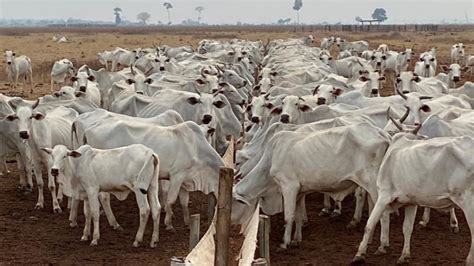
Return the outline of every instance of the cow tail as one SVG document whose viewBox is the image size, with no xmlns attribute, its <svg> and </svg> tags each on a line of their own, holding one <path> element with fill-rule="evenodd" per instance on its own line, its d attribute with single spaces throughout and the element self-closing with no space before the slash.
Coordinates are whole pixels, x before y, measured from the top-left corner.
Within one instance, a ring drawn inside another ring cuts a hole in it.
<svg viewBox="0 0 474 266">
<path fill-rule="evenodd" d="M 158 180 L 159 168 L 159 160 L 157 155 L 153 153 L 152 153 L 150 158 L 146 160 L 138 174 L 137 179 L 137 180 L 134 187 L 139 189 L 142 194 L 147 194 L 151 181 L 156 178 L 157 182 Z M 152 176 L 148 176 L 144 173 L 146 169 L 151 166 L 153 166 L 153 169 Z"/>
<path fill-rule="evenodd" d="M 79 142 L 77 134 L 76 126 L 75 122 L 72 123 L 71 132 L 71 144 L 73 149 L 74 149 L 78 148 L 79 144 Z M 74 144 L 74 136 L 76 141 L 77 146 L 75 145 Z"/>
</svg>

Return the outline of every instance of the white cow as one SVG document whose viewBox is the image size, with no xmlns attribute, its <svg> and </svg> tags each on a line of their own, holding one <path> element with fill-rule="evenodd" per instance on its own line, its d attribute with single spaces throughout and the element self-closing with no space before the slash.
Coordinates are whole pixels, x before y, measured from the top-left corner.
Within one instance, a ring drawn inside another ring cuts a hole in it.
<svg viewBox="0 0 474 266">
<path fill-rule="evenodd" d="M 407 71 L 409 65 L 411 61 L 411 57 L 415 54 L 412 49 L 413 48 L 406 48 L 405 51 L 399 53 L 394 51 L 389 51 L 387 54 L 389 55 L 386 61 L 386 69 L 388 69 L 394 71 L 396 75 L 400 74 L 403 71 Z"/>
<path fill-rule="evenodd" d="M 61 84 L 66 82 L 66 79 L 74 74 L 75 69 L 73 64 L 70 60 L 66 59 L 62 59 L 55 62 L 51 71 L 51 90 L 49 91 L 53 92 L 54 90 L 54 84 Z"/>
<path fill-rule="evenodd" d="M 96 81 L 95 76 L 91 75 L 90 71 L 88 67 L 86 67 L 86 71 L 80 71 L 75 74 L 71 79 L 73 86 L 76 90 L 76 96 L 84 95 L 87 99 L 94 103 L 98 106 L 102 106 L 101 95 L 98 85 Z"/>
<path fill-rule="evenodd" d="M 340 51 L 349 50 L 353 50 L 359 54 L 361 54 L 363 51 L 368 50 L 369 46 L 369 43 L 366 41 L 361 40 L 359 41 L 349 42 L 346 40 L 339 37 L 337 37 L 336 40 L 336 44 Z"/>
<path fill-rule="evenodd" d="M 389 48 L 387 44 L 380 44 L 377 49 L 376 51 L 385 54 L 389 52 Z"/>
<path fill-rule="evenodd" d="M 109 69 L 108 64 L 109 62 L 113 62 L 114 56 L 113 51 L 105 51 L 97 53 L 97 56 L 100 63 L 105 66 L 106 69 Z"/>
<path fill-rule="evenodd" d="M 402 254 L 398 261 L 400 263 L 407 263 L 410 259 L 410 241 L 418 205 L 437 209 L 446 210 L 455 207 L 462 208 L 471 230 L 471 236 L 474 240 L 474 217 L 473 196 L 474 162 L 471 153 L 474 148 L 474 138 L 466 136 L 424 139 L 410 133 L 398 133 L 393 138 L 381 165 L 377 181 L 378 195 L 375 206 L 369 218 L 357 253 L 353 262 L 364 262 L 368 244 L 378 221 L 382 218 L 382 226 L 386 228 L 384 236 L 378 251 L 383 253 L 388 245 L 388 235 L 389 213 L 405 205 L 405 215 L 403 227 L 404 243 Z M 471 242 L 471 247 L 466 261 L 466 265 L 472 265 L 474 261 L 474 242 Z M 416 127 L 414 132 L 415 134 L 420 127 Z"/>
<path fill-rule="evenodd" d="M 78 115 L 75 110 L 63 107 L 59 107 L 51 110 L 46 113 L 35 110 L 39 103 L 39 99 L 33 106 L 25 105 L 16 105 L 13 101 L 8 102 L 15 112 L 7 117 L 7 120 L 16 124 L 17 130 L 19 137 L 27 142 L 30 148 L 31 154 L 31 159 L 39 190 L 38 201 L 35 208 L 40 209 L 44 207 L 43 187 L 42 170 L 49 167 L 51 162 L 44 152 L 40 152 L 40 148 L 51 148 L 58 144 L 62 144 L 71 147 L 70 129 L 73 121 Z M 53 204 L 53 211 L 56 213 L 61 212 L 56 192 L 55 178 L 48 174 L 48 187 L 51 192 Z M 59 200 L 62 201 L 61 185 L 59 191 Z"/>
<path fill-rule="evenodd" d="M 126 67 L 130 66 L 132 64 L 138 59 L 139 59 L 140 53 L 139 49 L 135 49 L 131 51 L 121 48 L 117 47 L 112 53 L 113 53 L 113 55 L 111 71 L 116 71 L 118 66 L 120 65 Z"/>
<path fill-rule="evenodd" d="M 445 83 L 436 78 L 432 77 L 428 78 L 423 78 L 415 73 L 410 71 L 406 72 L 401 72 L 399 76 L 395 79 L 394 90 L 398 89 L 404 93 L 415 92 L 419 92 L 425 95 L 434 95 L 444 93 L 448 93 L 448 89 Z"/>
<path fill-rule="evenodd" d="M 459 64 L 455 63 L 448 66 L 446 65 L 441 65 L 442 70 L 446 72 L 447 72 L 446 78 L 447 80 L 448 87 L 449 89 L 453 89 L 456 87 L 456 83 L 460 81 L 462 74 L 462 72 L 468 71 L 468 67 L 461 67 Z"/>
<path fill-rule="evenodd" d="M 100 237 L 99 228 L 100 207 L 99 198 L 99 192 L 108 192 L 113 194 L 120 200 L 125 200 L 131 191 L 135 194 L 140 215 L 140 224 L 133 246 L 138 247 L 139 243 L 143 241 L 143 237 L 149 215 L 151 210 L 153 222 L 153 232 L 150 247 L 154 248 L 159 239 L 159 225 L 161 208 L 158 198 L 159 185 L 158 181 L 159 171 L 159 158 L 152 150 L 141 144 L 135 144 L 129 146 L 107 150 L 95 149 L 88 145 L 84 145 L 75 150 L 69 150 L 65 145 L 58 145 L 53 148 L 41 148 L 41 150 L 50 155 L 52 163 L 49 169 L 52 175 L 57 177 L 60 171 L 64 171 L 67 180 L 62 182 L 69 183 L 72 190 L 71 195 L 74 200 L 72 204 L 76 205 L 78 200 L 84 200 L 84 212 L 86 221 L 81 241 L 87 241 L 90 234 L 91 217 L 94 224 L 93 236 L 91 246 L 97 245 Z M 71 206 L 71 216 L 77 215 L 75 206 Z"/>
<path fill-rule="evenodd" d="M 451 56 L 452 62 L 458 64 L 462 64 L 465 54 L 465 45 L 462 43 L 456 43 L 458 44 L 454 44 L 451 48 Z"/>
<path fill-rule="evenodd" d="M 321 43 L 320 48 L 323 49 L 330 50 L 331 46 L 333 45 L 335 41 L 335 37 L 330 37 L 328 38 L 323 38 L 321 39 Z"/>
<path fill-rule="evenodd" d="M 437 67 L 436 50 L 433 48 L 431 51 L 423 53 L 420 56 L 420 61 L 416 62 L 414 72 L 420 76 L 423 77 L 431 77 L 435 76 L 436 69 Z"/>
<path fill-rule="evenodd" d="M 471 76 L 473 74 L 474 66 L 474 55 L 470 55 L 468 56 L 467 56 L 465 61 L 465 66 L 468 67 L 468 71 Z"/>
<path fill-rule="evenodd" d="M 19 79 L 23 81 L 23 91 L 25 91 L 27 78 L 31 85 L 30 94 L 34 93 L 33 92 L 33 82 L 32 65 L 31 60 L 28 56 L 23 55 L 16 57 L 16 53 L 11 50 L 4 51 L 5 60 L 7 64 L 6 68 L 7 72 L 8 78 L 11 84 L 9 85 L 13 88 L 16 88 Z"/>
</svg>

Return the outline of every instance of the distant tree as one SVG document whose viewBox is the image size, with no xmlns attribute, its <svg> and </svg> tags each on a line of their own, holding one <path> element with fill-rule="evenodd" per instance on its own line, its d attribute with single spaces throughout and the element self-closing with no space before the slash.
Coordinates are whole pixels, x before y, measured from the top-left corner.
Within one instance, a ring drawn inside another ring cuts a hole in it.
<svg viewBox="0 0 474 266">
<path fill-rule="evenodd" d="M 302 0 L 295 0 L 293 8 L 293 11 L 294 9 L 297 13 L 297 24 L 301 23 L 300 22 L 299 17 L 299 11 L 302 7 L 303 5 Z"/>
<path fill-rule="evenodd" d="M 199 6 L 195 8 L 195 11 L 199 12 L 198 13 L 198 18 L 197 20 L 199 25 L 200 23 L 201 17 L 201 13 L 204 9 L 204 7 L 200 6 Z"/>
<path fill-rule="evenodd" d="M 287 25 L 291 20 L 291 18 L 286 18 L 288 19 L 279 19 L 277 22 L 278 25 Z"/>
<path fill-rule="evenodd" d="M 358 22 L 362 22 L 362 18 L 359 16 L 358 16 L 354 19 Z"/>
<path fill-rule="evenodd" d="M 122 12 L 122 9 L 118 7 L 116 7 L 115 9 L 114 7 L 115 23 L 117 25 L 119 25 L 121 22 L 122 21 L 120 16 L 120 12 Z"/>
<path fill-rule="evenodd" d="M 170 2 L 164 2 L 163 7 L 164 5 L 167 10 L 168 18 L 168 24 L 171 25 L 170 15 L 170 11 L 169 10 L 174 7 L 172 5 Z"/>
<path fill-rule="evenodd" d="M 137 19 L 141 21 L 142 23 L 146 25 L 147 21 L 150 19 L 151 15 L 149 13 L 145 12 L 140 12 L 142 13 L 137 14 Z"/>
<path fill-rule="evenodd" d="M 386 10 L 383 8 L 376 8 L 373 13 L 372 16 L 373 19 L 379 21 L 377 22 L 382 22 L 388 19 L 388 17 L 386 15 Z"/>
</svg>

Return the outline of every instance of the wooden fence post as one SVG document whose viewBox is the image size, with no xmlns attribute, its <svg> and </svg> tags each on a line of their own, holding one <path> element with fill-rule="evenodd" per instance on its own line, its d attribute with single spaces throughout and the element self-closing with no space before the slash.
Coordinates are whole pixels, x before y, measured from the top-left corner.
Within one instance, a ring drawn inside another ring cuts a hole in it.
<svg viewBox="0 0 474 266">
<path fill-rule="evenodd" d="M 260 258 L 264 258 L 268 266 L 269 264 L 270 266 L 270 238 L 269 240 L 270 232 L 270 218 L 266 215 L 261 214 L 259 217 L 259 225 L 258 238 L 259 256 Z"/>
<path fill-rule="evenodd" d="M 219 187 L 217 203 L 217 218 L 216 223 L 215 248 L 215 259 L 214 266 L 223 266 L 228 265 L 229 253 L 230 222 L 231 222 L 232 193 L 232 189 L 234 178 L 234 169 L 226 167 L 221 167 L 219 173 Z"/>
<path fill-rule="evenodd" d="M 200 239 L 200 214 L 195 214 L 190 216 L 190 230 L 189 247 L 189 251 L 190 251 L 196 246 Z"/>
</svg>

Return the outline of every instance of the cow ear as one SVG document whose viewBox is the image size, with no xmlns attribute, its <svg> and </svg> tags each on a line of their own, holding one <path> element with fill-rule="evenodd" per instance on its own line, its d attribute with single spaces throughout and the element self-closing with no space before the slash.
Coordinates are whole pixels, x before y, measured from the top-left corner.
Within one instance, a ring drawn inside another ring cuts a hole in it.
<svg viewBox="0 0 474 266">
<path fill-rule="evenodd" d="M 210 136 L 214 136 L 213 135 L 215 132 L 216 131 L 215 128 L 210 128 L 207 130 L 207 134 Z"/>
<path fill-rule="evenodd" d="M 417 83 L 421 81 L 421 78 L 419 76 L 415 76 L 413 79 L 416 83 L 417 81 Z"/>
<path fill-rule="evenodd" d="M 266 103 L 265 106 L 266 108 L 271 109 L 275 106 L 271 103 Z"/>
<path fill-rule="evenodd" d="M 144 83 L 149 84 L 153 83 L 152 82 L 152 79 L 150 78 L 148 78 L 144 80 Z"/>
<path fill-rule="evenodd" d="M 45 117 L 45 115 L 41 113 L 37 112 L 39 113 L 35 113 L 33 116 L 34 119 L 39 121 L 44 119 Z"/>
<path fill-rule="evenodd" d="M 212 104 L 217 107 L 219 109 L 223 108 L 226 104 L 224 103 L 226 102 L 221 101 L 217 101 Z"/>
<path fill-rule="evenodd" d="M 88 75 L 88 80 L 91 81 L 95 81 L 95 77 L 91 75 L 89 77 Z"/>
<path fill-rule="evenodd" d="M 367 77 L 363 76 L 362 76 L 358 79 L 363 82 L 364 82 L 368 81 Z"/>
<path fill-rule="evenodd" d="M 460 70 L 464 72 L 468 71 L 470 67 L 469 66 L 465 66 Z"/>
<path fill-rule="evenodd" d="M 53 151 L 51 148 L 43 147 L 39 149 L 48 154 L 52 154 L 52 150 Z"/>
<path fill-rule="evenodd" d="M 334 92 L 333 90 L 333 95 L 339 96 L 340 95 L 344 92 L 343 91 L 341 88 L 335 88 Z"/>
<path fill-rule="evenodd" d="M 376 58 L 373 54 L 371 57 L 372 60 L 375 60 Z"/>
<path fill-rule="evenodd" d="M 76 82 L 77 81 L 77 77 L 74 76 L 69 79 L 73 82 Z"/>
<path fill-rule="evenodd" d="M 442 70 L 446 72 L 449 72 L 449 66 L 445 65 L 441 65 Z"/>
<path fill-rule="evenodd" d="M 249 112 L 251 111 L 252 105 L 253 104 L 249 104 L 246 108 L 246 111 Z"/>
<path fill-rule="evenodd" d="M 199 99 L 198 99 L 195 97 L 190 97 L 186 99 L 186 100 L 189 104 L 194 105 L 198 103 L 199 103 Z"/>
<path fill-rule="evenodd" d="M 205 83 L 205 81 L 201 79 L 197 79 L 196 82 L 200 85 L 204 85 Z"/>
<path fill-rule="evenodd" d="M 272 109 L 271 112 L 272 115 L 280 115 L 282 112 L 282 107 L 276 107 Z"/>
<path fill-rule="evenodd" d="M 82 154 L 78 152 L 73 150 L 74 151 L 69 151 L 67 154 L 67 156 L 74 157 L 72 158 L 77 158 L 81 156 Z"/>
<path fill-rule="evenodd" d="M 380 76 L 378 80 L 380 81 L 383 81 L 387 79 L 383 76 L 381 77 Z"/>
<path fill-rule="evenodd" d="M 425 112 L 431 112 L 431 108 L 427 105 L 425 104 L 421 106 L 420 110 L 424 111 Z"/>
<path fill-rule="evenodd" d="M 310 111 L 311 109 L 311 107 L 305 104 L 303 104 L 299 106 L 299 109 L 304 112 Z"/>
</svg>

